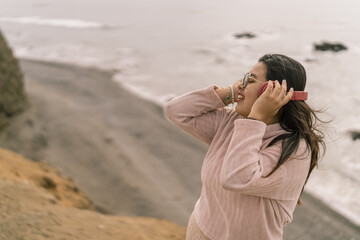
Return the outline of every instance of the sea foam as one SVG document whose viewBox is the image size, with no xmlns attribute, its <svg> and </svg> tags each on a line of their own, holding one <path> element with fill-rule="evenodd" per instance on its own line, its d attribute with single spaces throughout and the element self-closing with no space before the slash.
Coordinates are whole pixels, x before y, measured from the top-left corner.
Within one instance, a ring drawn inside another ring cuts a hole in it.
<svg viewBox="0 0 360 240">
<path fill-rule="evenodd" d="M 78 19 L 71 19 L 45 18 L 38 16 L 31 16 L 27 17 L 4 17 L 0 18 L 0 22 L 5 22 L 21 24 L 37 25 L 48 26 L 58 27 L 75 28 L 111 28 L 116 26 L 109 24 L 104 24 L 96 22 L 90 21 L 86 21 Z"/>
</svg>

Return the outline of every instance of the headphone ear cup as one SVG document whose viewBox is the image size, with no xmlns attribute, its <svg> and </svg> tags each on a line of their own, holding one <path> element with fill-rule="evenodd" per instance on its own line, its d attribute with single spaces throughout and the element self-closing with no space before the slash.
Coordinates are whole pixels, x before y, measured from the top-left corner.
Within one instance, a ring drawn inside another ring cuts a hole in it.
<svg viewBox="0 0 360 240">
<path fill-rule="evenodd" d="M 259 96 L 265 91 L 268 86 L 268 82 L 264 82 L 260 87 L 258 91 L 258 96 Z M 274 85 L 275 87 L 275 81 L 272 81 Z"/>
</svg>

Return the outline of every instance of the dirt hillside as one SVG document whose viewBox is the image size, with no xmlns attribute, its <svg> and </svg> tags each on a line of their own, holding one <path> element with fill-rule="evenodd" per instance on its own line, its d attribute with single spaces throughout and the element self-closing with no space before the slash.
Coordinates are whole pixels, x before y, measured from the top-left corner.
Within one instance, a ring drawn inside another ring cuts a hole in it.
<svg viewBox="0 0 360 240">
<path fill-rule="evenodd" d="M 91 202 L 79 188 L 73 183 L 71 179 L 60 176 L 56 169 L 48 166 L 44 163 L 32 162 L 11 151 L 0 149 L 0 232 L 0 240 L 21 239 L 25 240 L 42 239 L 66 239 L 70 240 L 93 239 L 145 240 L 149 239 L 166 240 L 185 239 L 185 228 L 168 221 L 150 218 L 117 216 L 106 215 L 93 211 L 94 207 Z"/>
</svg>

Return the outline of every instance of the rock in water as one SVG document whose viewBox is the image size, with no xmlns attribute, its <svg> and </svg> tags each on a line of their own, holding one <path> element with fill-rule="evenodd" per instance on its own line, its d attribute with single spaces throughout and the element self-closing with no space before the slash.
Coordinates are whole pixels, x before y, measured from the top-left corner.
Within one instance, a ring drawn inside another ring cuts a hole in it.
<svg viewBox="0 0 360 240">
<path fill-rule="evenodd" d="M 337 52 L 345 50 L 347 50 L 347 48 L 344 44 L 340 43 L 334 43 L 324 42 L 320 44 L 314 44 L 314 49 L 317 51 L 330 51 Z"/>
<path fill-rule="evenodd" d="M 26 97 L 24 88 L 23 75 L 20 68 L 19 64 L 17 60 L 14 56 L 4 37 L 0 31 L 0 129 L 4 127 L 8 123 L 8 118 L 19 112 L 25 108 L 26 102 Z"/>
<path fill-rule="evenodd" d="M 353 141 L 360 139 L 360 131 L 351 131 L 349 132 Z"/>
<path fill-rule="evenodd" d="M 251 39 L 256 37 L 256 35 L 252 33 L 248 32 L 243 32 L 245 33 L 240 33 L 234 34 L 234 37 L 237 38 L 246 38 Z"/>
</svg>

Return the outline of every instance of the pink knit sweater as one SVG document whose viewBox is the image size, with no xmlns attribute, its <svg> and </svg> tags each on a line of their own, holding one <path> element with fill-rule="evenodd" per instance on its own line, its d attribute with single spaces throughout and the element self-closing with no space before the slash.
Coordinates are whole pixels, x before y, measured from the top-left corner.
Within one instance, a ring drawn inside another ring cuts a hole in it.
<svg viewBox="0 0 360 240">
<path fill-rule="evenodd" d="M 295 154 L 269 177 L 265 177 L 275 166 L 281 154 L 281 142 L 278 142 L 270 147 L 266 147 L 274 137 L 287 132 L 278 124 L 267 125 L 259 121 L 245 119 L 234 111 L 224 108 L 224 104 L 215 92 L 214 86 L 210 86 L 175 98 L 165 105 L 165 115 L 173 122 L 190 134 L 209 145 L 209 149 L 204 159 L 201 172 L 202 188 L 200 197 L 195 206 L 194 211 L 196 221 L 203 233 L 212 240 L 255 240 L 282 239 L 283 227 L 292 220 L 292 215 L 295 208 L 309 169 L 310 161 L 310 155 L 303 140 Z"/>
</svg>

